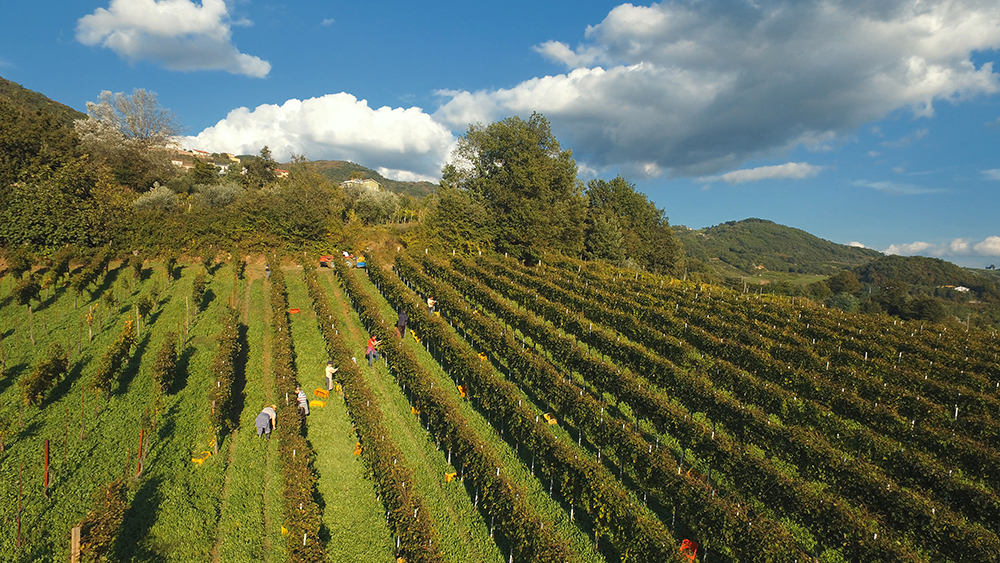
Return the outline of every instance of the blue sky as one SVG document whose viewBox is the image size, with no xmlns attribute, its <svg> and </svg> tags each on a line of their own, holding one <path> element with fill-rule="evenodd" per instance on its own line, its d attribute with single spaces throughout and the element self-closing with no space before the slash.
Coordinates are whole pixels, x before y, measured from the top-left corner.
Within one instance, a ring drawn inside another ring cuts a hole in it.
<svg viewBox="0 0 1000 563">
<path fill-rule="evenodd" d="M 609 2 L 383 2 L 379 3 L 239 0 L 41 0 L 4 6 L 5 33 L 0 36 L 0 75 L 82 111 L 104 90 L 130 92 L 134 87 L 156 92 L 162 105 L 176 112 L 186 127 L 185 147 L 254 154 L 266 143 L 278 158 L 301 153 L 311 159 L 348 159 L 400 179 L 436 179 L 458 136 L 471 124 L 539 111 L 548 118 L 562 146 L 574 150 L 583 180 L 622 174 L 666 211 L 671 223 L 697 228 L 748 217 L 770 219 L 840 243 L 857 243 L 886 252 L 935 256 L 978 268 L 1000 261 L 1000 69 L 993 69 L 1000 46 L 1000 3 L 989 1 L 920 2 L 897 0 L 682 1 L 632 5 Z"/>
</svg>

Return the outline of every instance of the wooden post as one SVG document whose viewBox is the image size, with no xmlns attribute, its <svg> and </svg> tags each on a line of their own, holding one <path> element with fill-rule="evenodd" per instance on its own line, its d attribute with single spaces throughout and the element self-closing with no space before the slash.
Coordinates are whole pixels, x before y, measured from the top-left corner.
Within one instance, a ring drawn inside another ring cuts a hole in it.
<svg viewBox="0 0 1000 563">
<path fill-rule="evenodd" d="M 185 336 L 187 336 L 189 331 L 189 297 L 186 296 L 185 299 L 186 312 L 185 317 Z"/>
<path fill-rule="evenodd" d="M 81 441 L 85 440 L 85 436 L 84 405 L 84 392 L 81 388 L 81 422 L 80 439 Z"/>
<path fill-rule="evenodd" d="M 66 465 L 68 461 L 68 405 L 65 405 L 65 421 L 64 444 L 64 458 L 63 469 L 65 470 Z"/>
<path fill-rule="evenodd" d="M 23 482 L 23 465 L 19 463 L 18 495 L 17 525 L 16 540 L 16 547 L 20 548 L 22 546 L 21 535 L 21 516 L 23 508 L 22 502 Z"/>
<path fill-rule="evenodd" d="M 137 459 L 136 474 L 137 478 L 142 473 L 143 467 L 143 448 L 144 432 L 144 428 L 140 428 L 139 443 Z"/>
<path fill-rule="evenodd" d="M 44 487 L 43 491 L 46 498 L 50 497 L 49 496 L 49 491 L 50 477 L 49 473 L 50 447 L 50 442 L 47 438 L 44 443 Z"/>
<path fill-rule="evenodd" d="M 79 563 L 80 560 L 81 526 L 74 526 L 71 531 L 71 563 Z"/>
</svg>

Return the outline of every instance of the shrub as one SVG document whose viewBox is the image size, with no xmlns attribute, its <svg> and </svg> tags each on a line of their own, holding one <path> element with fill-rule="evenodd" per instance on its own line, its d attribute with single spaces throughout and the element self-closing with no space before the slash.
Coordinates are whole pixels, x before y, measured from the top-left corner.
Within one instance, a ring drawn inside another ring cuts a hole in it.
<svg viewBox="0 0 1000 563">
<path fill-rule="evenodd" d="M 166 336 L 163 344 L 158 352 L 153 367 L 152 373 L 154 384 L 158 394 L 163 394 L 167 392 L 172 384 L 175 374 L 177 358 L 177 352 L 175 343 L 177 338 L 175 332 L 170 332 Z"/>
<path fill-rule="evenodd" d="M 22 399 L 25 405 L 29 406 L 40 403 L 43 399 L 45 394 L 50 390 L 67 371 L 68 365 L 67 359 L 60 345 L 54 344 L 50 349 L 48 356 L 37 365 L 31 374 L 18 381 L 22 391 Z"/>
</svg>

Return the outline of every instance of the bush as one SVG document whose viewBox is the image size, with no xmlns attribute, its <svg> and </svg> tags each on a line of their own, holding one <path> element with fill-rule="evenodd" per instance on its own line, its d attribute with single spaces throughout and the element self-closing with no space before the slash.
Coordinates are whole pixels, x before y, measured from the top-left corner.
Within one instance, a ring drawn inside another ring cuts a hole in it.
<svg viewBox="0 0 1000 563">
<path fill-rule="evenodd" d="M 168 212 L 176 210 L 179 205 L 179 200 L 176 194 L 166 186 L 157 184 L 153 189 L 137 198 L 132 204 L 133 209 L 144 211 L 155 211 Z"/>
<path fill-rule="evenodd" d="M 38 364 L 30 375 L 21 379 L 18 383 L 22 391 L 22 399 L 25 405 L 29 406 L 40 403 L 43 399 L 45 394 L 52 388 L 67 371 L 68 365 L 67 359 L 60 345 L 54 344 L 50 349 L 48 356 Z"/>
<path fill-rule="evenodd" d="M 176 333 L 170 332 L 166 336 L 163 344 L 158 352 L 153 366 L 152 375 L 157 394 L 163 394 L 167 392 L 172 384 L 176 369 L 177 356 L 177 352 L 175 343 L 177 339 Z"/>
<path fill-rule="evenodd" d="M 129 506 L 128 499 L 128 487 L 126 479 L 118 479 L 99 489 L 93 495 L 94 507 L 87 515 L 81 524 L 81 543 L 86 546 L 82 551 L 82 560 L 86 562 L 106 560 L 109 554 L 124 520 L 125 514 Z"/>
<path fill-rule="evenodd" d="M 196 311 L 200 310 L 206 289 L 206 278 L 205 273 L 201 272 L 196 275 L 193 283 L 192 294 L 192 301 Z"/>
</svg>

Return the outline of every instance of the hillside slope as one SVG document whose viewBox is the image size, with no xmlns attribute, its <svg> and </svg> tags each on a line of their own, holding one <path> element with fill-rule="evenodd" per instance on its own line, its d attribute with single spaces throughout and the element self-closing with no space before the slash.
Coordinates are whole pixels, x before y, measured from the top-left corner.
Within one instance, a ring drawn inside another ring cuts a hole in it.
<svg viewBox="0 0 1000 563">
<path fill-rule="evenodd" d="M 724 276 L 732 271 L 718 263 L 720 262 L 747 274 L 757 273 L 760 267 L 769 271 L 823 274 L 830 274 L 842 269 L 859 266 L 882 255 L 877 251 L 838 244 L 819 238 L 804 231 L 761 219 L 751 218 L 740 221 L 731 221 L 707 228 L 694 230 L 681 226 L 675 228 L 675 232 L 683 244 L 686 256 L 703 261 Z"/>
<path fill-rule="evenodd" d="M 413 197 L 419 199 L 434 192 L 438 188 L 436 184 L 424 181 L 416 182 L 411 182 L 387 179 L 376 171 L 348 161 L 330 160 L 311 161 L 311 163 L 319 173 L 338 183 L 350 179 L 353 172 L 359 172 L 366 178 L 377 180 L 384 188 L 396 193 Z"/>
</svg>

